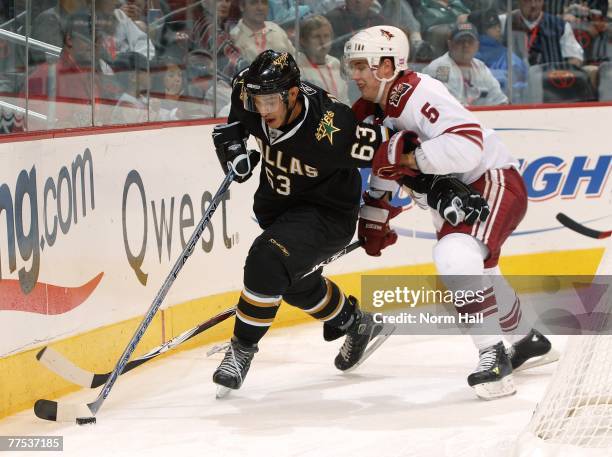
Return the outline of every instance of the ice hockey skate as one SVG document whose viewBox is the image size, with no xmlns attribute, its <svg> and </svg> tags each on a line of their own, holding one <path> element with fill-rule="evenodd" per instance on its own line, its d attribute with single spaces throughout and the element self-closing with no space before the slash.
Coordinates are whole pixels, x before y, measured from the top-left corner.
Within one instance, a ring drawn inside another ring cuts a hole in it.
<svg viewBox="0 0 612 457">
<path fill-rule="evenodd" d="M 244 344 L 236 338 L 232 338 L 230 342 L 212 348 L 207 354 L 208 355 L 219 352 L 225 352 L 224 358 L 219 366 L 213 375 L 213 382 L 218 385 L 216 396 L 217 400 L 226 397 L 232 390 L 236 390 L 240 388 L 247 374 L 254 355 L 258 350 L 257 345 L 252 345 Z"/>
<path fill-rule="evenodd" d="M 514 371 L 520 371 L 552 363 L 558 360 L 560 355 L 559 352 L 552 348 L 550 341 L 538 331 L 533 328 L 526 336 L 508 348 L 508 353 Z"/>
<path fill-rule="evenodd" d="M 479 354 L 480 359 L 477 368 L 468 377 L 468 383 L 475 391 L 478 397 L 488 400 L 514 394 L 516 391 L 512 376 L 512 368 L 510 360 L 505 348 L 503 342 L 499 343 L 481 350 Z"/>
<path fill-rule="evenodd" d="M 334 361 L 336 368 L 344 372 L 349 372 L 353 370 L 363 363 L 376 349 L 378 349 L 395 330 L 397 326 L 386 324 L 381 324 L 375 323 L 372 314 L 364 312 L 357 308 L 356 303 L 356 311 L 355 320 L 347 330 L 345 340 L 339 352 Z M 355 297 L 350 297 L 355 303 L 356 301 Z"/>
</svg>

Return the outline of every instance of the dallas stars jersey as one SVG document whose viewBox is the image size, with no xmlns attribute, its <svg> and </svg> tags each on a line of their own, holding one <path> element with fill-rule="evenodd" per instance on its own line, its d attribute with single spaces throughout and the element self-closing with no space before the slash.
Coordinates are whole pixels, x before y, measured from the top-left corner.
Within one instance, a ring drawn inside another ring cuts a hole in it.
<svg viewBox="0 0 612 457">
<path fill-rule="evenodd" d="M 292 123 L 279 130 L 269 129 L 259 114 L 245 110 L 241 97 L 244 71 L 235 78 L 229 122 L 240 121 L 249 133 L 255 137 L 262 155 L 259 187 L 255 195 L 254 210 L 261 226 L 265 228 L 271 224 L 275 218 L 291 207 L 302 204 L 314 205 L 333 216 L 356 219 L 360 201 L 361 179 L 357 167 L 370 167 L 372 158 L 380 143 L 388 139 L 387 129 L 357 122 L 351 108 L 341 103 L 317 86 L 302 82 L 299 96 L 302 103 L 302 112 Z"/>
</svg>

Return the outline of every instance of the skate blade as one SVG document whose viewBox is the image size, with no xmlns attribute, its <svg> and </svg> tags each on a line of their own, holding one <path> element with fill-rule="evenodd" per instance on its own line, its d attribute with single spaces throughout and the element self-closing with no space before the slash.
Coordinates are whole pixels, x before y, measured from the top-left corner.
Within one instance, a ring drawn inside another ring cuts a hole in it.
<svg viewBox="0 0 612 457">
<path fill-rule="evenodd" d="M 224 386 L 218 385 L 217 388 L 216 395 L 216 399 L 223 399 L 225 398 L 230 394 L 232 389 L 229 388 Z"/>
<path fill-rule="evenodd" d="M 498 381 L 480 384 L 473 386 L 477 396 L 482 399 L 487 400 L 492 400 L 498 398 L 515 394 L 516 390 L 511 374 Z"/>
<path fill-rule="evenodd" d="M 391 324 L 385 324 L 385 325 L 376 337 L 370 343 L 367 347 L 359 361 L 354 365 L 346 370 L 343 371 L 343 373 L 350 373 L 358 367 L 374 352 L 393 334 L 396 329 L 396 326 Z"/>
<path fill-rule="evenodd" d="M 558 361 L 560 357 L 560 353 L 555 348 L 551 348 L 549 352 L 541 356 L 532 358 L 523 363 L 522 365 L 513 370 L 513 372 L 519 372 L 540 366 L 546 365 Z"/>
</svg>

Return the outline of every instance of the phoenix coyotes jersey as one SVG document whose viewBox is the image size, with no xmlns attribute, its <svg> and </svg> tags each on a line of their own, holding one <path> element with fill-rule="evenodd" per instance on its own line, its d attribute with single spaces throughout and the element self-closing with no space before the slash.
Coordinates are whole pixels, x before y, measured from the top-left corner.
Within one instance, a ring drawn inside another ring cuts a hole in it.
<svg viewBox="0 0 612 457">
<path fill-rule="evenodd" d="M 409 71 L 395 80 L 389 91 L 384 114 L 374 103 L 360 99 L 352 106 L 358 119 L 372 121 L 376 118 L 384 125 L 396 130 L 407 130 L 415 132 L 421 141 L 421 146 L 414 153 L 421 172 L 429 174 L 454 174 L 466 184 L 470 184 L 476 180 L 488 169 L 518 167 L 518 163 L 492 129 L 483 129 L 475 116 L 461 105 L 448 91 L 443 84 L 425 74 Z"/>
<path fill-rule="evenodd" d="M 296 119 L 280 130 L 270 129 L 259 114 L 244 109 L 242 72 L 234 81 L 229 122 L 240 121 L 256 139 L 261 153 L 260 183 L 255 195 L 254 210 L 261 226 L 265 228 L 277 217 L 292 206 L 303 204 L 315 205 L 331 215 L 356 219 L 360 201 L 361 179 L 358 167 L 370 167 L 373 155 L 380 143 L 388 139 L 387 130 L 370 124 L 358 123 L 350 107 L 341 103 L 317 86 L 302 82 L 299 96 L 302 103 L 302 112 Z"/>
</svg>

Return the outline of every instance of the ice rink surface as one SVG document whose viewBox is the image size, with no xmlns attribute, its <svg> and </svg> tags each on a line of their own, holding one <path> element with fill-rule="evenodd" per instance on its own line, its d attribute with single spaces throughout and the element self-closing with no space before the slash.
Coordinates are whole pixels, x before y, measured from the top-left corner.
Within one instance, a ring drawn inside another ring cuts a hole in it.
<svg viewBox="0 0 612 457">
<path fill-rule="evenodd" d="M 466 375 L 477 365 L 477 355 L 469 336 L 393 336 L 354 373 L 342 374 L 333 367 L 333 360 L 342 341 L 327 343 L 323 342 L 321 326 L 316 323 L 273 331 L 264 338 L 243 387 L 224 400 L 216 400 L 211 376 L 223 355 L 205 356 L 210 346 L 175 354 L 168 358 L 142 366 L 120 378 L 98 415 L 96 426 L 82 426 L 41 421 L 29 410 L 0 421 L 0 435 L 63 435 L 64 452 L 17 452 L 16 457 L 29 455 L 94 456 L 177 456 L 248 457 L 252 456 L 393 457 L 456 457 L 503 456 L 516 436 L 526 425 L 537 401 L 541 398 L 556 364 L 536 368 L 514 375 L 518 391 L 516 395 L 492 401 L 478 400 L 466 382 Z M 61 400 L 88 402 L 95 398 L 97 391 L 84 389 Z M 561 350 L 566 339 L 558 337 L 551 340 Z"/>
</svg>

